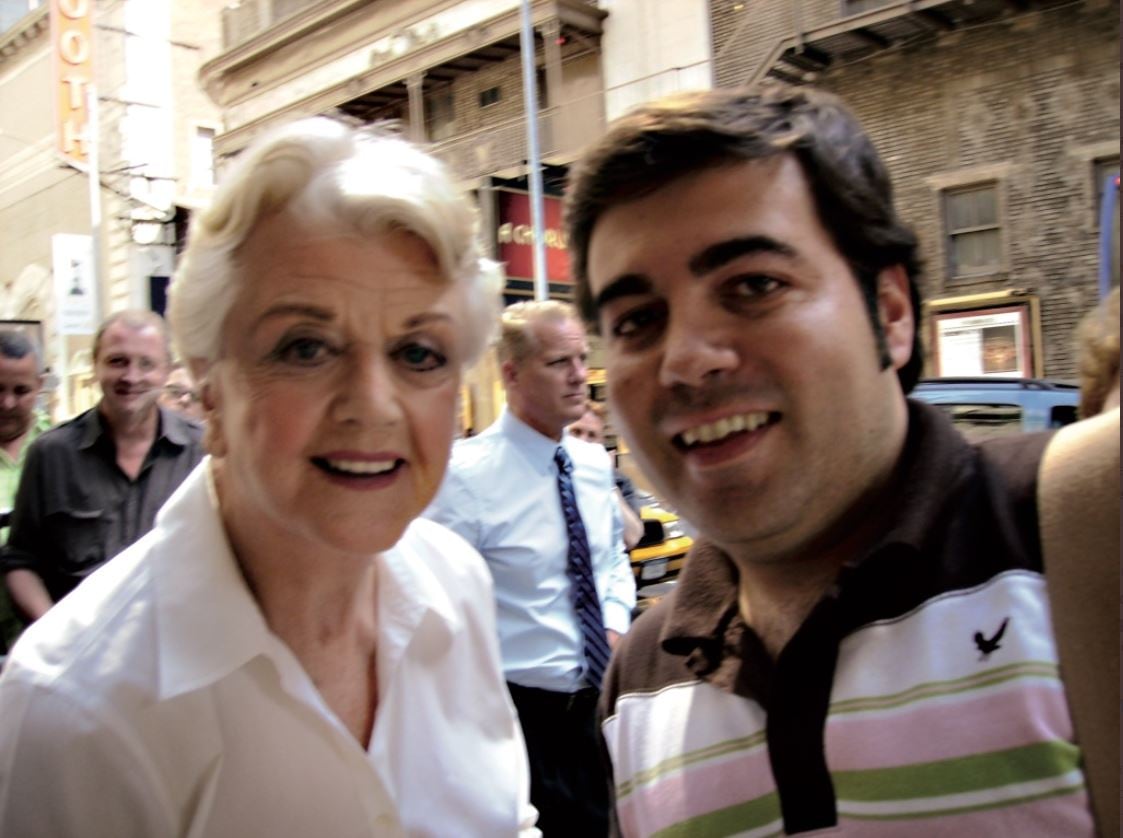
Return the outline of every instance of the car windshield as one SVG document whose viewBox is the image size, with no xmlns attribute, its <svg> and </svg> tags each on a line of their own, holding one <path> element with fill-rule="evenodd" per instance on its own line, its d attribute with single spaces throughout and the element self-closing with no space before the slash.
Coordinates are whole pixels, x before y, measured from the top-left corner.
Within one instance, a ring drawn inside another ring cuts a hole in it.
<svg viewBox="0 0 1123 838">
<path fill-rule="evenodd" d="M 948 414 L 959 431 L 971 441 L 978 441 L 1015 432 L 1022 431 L 1022 408 L 1016 405 L 990 404 L 959 404 L 941 403 L 937 405 Z"/>
</svg>

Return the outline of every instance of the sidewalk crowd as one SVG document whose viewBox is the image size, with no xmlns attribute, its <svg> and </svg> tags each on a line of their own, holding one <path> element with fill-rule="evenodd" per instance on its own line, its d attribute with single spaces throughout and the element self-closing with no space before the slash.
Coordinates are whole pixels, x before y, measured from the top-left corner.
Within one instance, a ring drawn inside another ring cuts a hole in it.
<svg viewBox="0 0 1123 838">
<path fill-rule="evenodd" d="M 565 206 L 576 299 L 498 305 L 502 269 L 480 252 L 474 209 L 436 158 L 385 129 L 311 117 L 263 134 L 238 160 L 193 229 L 169 293 L 169 320 L 142 310 L 111 313 L 92 344 L 99 403 L 50 429 L 41 409 L 41 351 L 20 332 L 0 330 L 0 507 L 13 507 L 1 547 L 0 834 L 17 836 L 598 835 L 1105 835 L 1118 833 L 1119 289 L 1080 325 L 1082 420 L 1061 430 L 967 442 L 940 409 L 908 398 L 923 369 L 918 237 L 898 213 L 888 172 L 870 138 L 836 95 L 772 81 L 743 88 L 679 94 L 651 102 L 614 121 L 572 170 Z M 643 532 L 602 443 L 604 417 L 588 404 L 589 334 L 600 336 L 612 416 L 646 478 L 699 532 L 677 586 L 632 624 L 637 593 L 627 552 Z M 460 377 L 492 344 L 507 403 L 492 426 L 456 440 Z"/>
</svg>

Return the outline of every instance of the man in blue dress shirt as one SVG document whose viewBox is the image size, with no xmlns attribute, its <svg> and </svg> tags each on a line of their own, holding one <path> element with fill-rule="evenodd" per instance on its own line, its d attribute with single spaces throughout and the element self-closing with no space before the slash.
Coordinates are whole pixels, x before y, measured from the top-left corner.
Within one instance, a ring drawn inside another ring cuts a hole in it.
<svg viewBox="0 0 1123 838">
<path fill-rule="evenodd" d="M 636 590 L 623 543 L 620 513 L 614 498 L 613 468 L 605 449 L 565 433 L 565 427 L 585 413 L 587 337 L 574 307 L 557 301 L 519 303 L 504 310 L 498 351 L 508 404 L 496 422 L 479 435 L 456 443 L 443 487 L 426 514 L 461 534 L 485 557 L 493 575 L 504 671 L 527 741 L 532 780 L 531 799 L 540 812 L 539 825 L 545 835 L 604 835 L 608 831 L 606 786 L 595 716 L 601 674 L 591 647 L 606 640 L 610 648 L 628 628 Z M 566 516 L 559 494 L 559 447 L 572 463 L 571 480 L 584 533 L 603 626 L 602 640 L 590 639 L 575 603 L 576 580 Z"/>
</svg>

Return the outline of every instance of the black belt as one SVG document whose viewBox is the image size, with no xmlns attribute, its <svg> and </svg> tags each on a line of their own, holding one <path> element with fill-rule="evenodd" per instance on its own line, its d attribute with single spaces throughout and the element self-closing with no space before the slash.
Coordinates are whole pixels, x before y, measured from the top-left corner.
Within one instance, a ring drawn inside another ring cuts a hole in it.
<svg viewBox="0 0 1123 838">
<path fill-rule="evenodd" d="M 595 687 L 587 687 L 571 693 L 565 692 L 557 692 L 538 688 L 528 687 L 508 682 L 508 687 L 516 706 L 530 706 L 552 712 L 568 713 L 578 711 L 585 712 L 596 706 L 600 692 Z"/>
</svg>

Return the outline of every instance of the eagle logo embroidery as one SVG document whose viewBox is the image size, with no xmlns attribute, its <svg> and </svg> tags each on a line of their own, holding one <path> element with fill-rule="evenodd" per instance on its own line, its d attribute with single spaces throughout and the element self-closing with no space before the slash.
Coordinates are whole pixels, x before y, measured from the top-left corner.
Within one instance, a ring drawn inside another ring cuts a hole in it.
<svg viewBox="0 0 1123 838">
<path fill-rule="evenodd" d="M 984 661 L 994 652 L 1000 648 L 1000 643 L 1009 622 L 1009 616 L 1003 620 L 1003 621 L 993 636 L 989 638 L 985 637 L 981 631 L 974 632 L 974 642 L 980 653 L 979 661 Z"/>
</svg>

